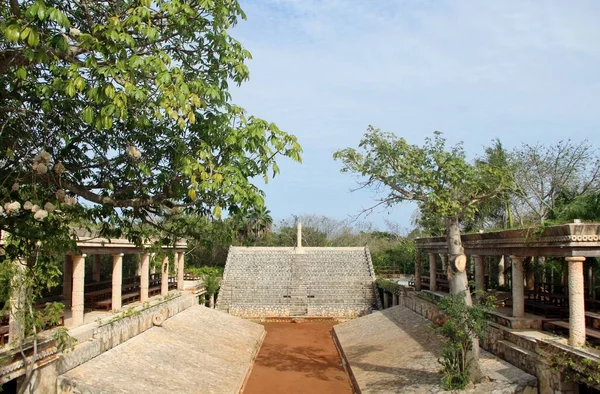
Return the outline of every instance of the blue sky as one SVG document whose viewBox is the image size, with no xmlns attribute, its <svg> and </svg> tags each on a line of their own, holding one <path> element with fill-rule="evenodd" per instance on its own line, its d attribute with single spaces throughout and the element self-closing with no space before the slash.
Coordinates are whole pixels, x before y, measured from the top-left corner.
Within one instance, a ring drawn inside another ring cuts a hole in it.
<svg viewBox="0 0 600 394">
<path fill-rule="evenodd" d="M 281 173 L 264 188 L 267 193 L 266 203 L 276 221 L 294 214 L 311 213 L 344 219 L 375 203 L 373 192 L 350 192 L 356 185 L 356 178 L 339 172 L 340 164 L 332 160 L 333 151 L 347 147 L 356 147 L 369 124 L 404 137 L 411 143 L 420 143 L 435 130 L 440 130 L 452 145 L 462 140 L 469 155 L 476 156 L 497 137 L 509 149 L 525 143 L 555 143 L 562 139 L 587 140 L 597 148 L 600 144 L 600 118 L 598 109 L 600 88 L 600 1 L 494 1 L 308 0 L 239 0 L 248 18 L 230 31 L 254 56 L 248 64 L 251 72 L 250 81 L 233 90 L 233 102 L 247 109 L 249 113 L 275 123 L 286 132 L 296 135 L 304 150 L 302 165 L 280 159 Z M 365 218 L 383 229 L 387 220 L 409 228 L 414 205 L 406 204 L 389 211 L 377 212 Z"/>
</svg>

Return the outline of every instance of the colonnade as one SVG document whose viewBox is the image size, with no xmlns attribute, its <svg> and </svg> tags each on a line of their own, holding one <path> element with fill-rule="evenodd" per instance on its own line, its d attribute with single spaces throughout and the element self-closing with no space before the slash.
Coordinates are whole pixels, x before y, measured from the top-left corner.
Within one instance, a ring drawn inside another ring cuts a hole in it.
<svg viewBox="0 0 600 394">
<path fill-rule="evenodd" d="M 583 264 L 586 257 L 578 256 L 569 256 L 565 258 L 567 266 L 567 273 L 569 313 L 569 345 L 574 346 L 583 346 L 586 340 L 584 279 Z M 525 292 L 523 262 L 526 257 L 511 255 L 512 293 L 512 316 L 516 318 L 523 318 L 525 314 Z M 485 291 L 485 272 L 484 255 L 471 255 L 474 267 L 475 286 L 477 290 Z M 429 253 L 430 291 L 437 291 L 436 277 L 437 267 L 436 253 Z M 420 291 L 422 286 L 422 265 L 420 259 L 418 252 L 415 267 L 415 290 Z M 505 262 L 502 258 L 502 267 Z M 447 261 L 442 257 L 443 262 Z"/>
<path fill-rule="evenodd" d="M 77 255 L 67 255 L 64 260 L 63 299 L 71 299 L 71 327 L 82 325 L 84 320 L 85 263 L 88 256 L 84 254 Z M 122 308 L 123 257 L 123 253 L 112 254 L 112 310 L 116 311 Z M 140 255 L 140 261 L 138 269 L 140 280 L 140 301 L 145 303 L 149 298 L 149 288 L 150 260 L 155 255 L 143 251 Z M 176 252 L 175 257 L 177 276 L 177 290 L 183 290 L 184 282 L 184 252 Z M 167 295 L 168 291 L 169 256 L 164 255 L 161 265 L 161 296 Z M 100 255 L 96 254 L 93 259 L 92 276 L 94 282 L 100 281 L 101 266 Z"/>
</svg>

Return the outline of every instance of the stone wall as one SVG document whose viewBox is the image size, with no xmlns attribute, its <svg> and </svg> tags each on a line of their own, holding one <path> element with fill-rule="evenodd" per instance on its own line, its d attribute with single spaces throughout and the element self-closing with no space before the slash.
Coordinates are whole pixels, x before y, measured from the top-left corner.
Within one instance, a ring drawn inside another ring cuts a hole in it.
<svg viewBox="0 0 600 394">
<path fill-rule="evenodd" d="M 175 296 L 164 297 L 107 318 L 69 330 L 69 334 L 78 341 L 73 350 L 67 352 L 55 354 L 51 361 L 39 366 L 33 373 L 30 383 L 30 393 L 43 393 L 52 394 L 56 393 L 57 377 L 62 374 L 80 365 L 153 327 L 153 319 L 158 313 L 165 320 L 198 303 L 198 297 L 187 293 L 171 293 Z M 53 345 L 54 353 L 57 350 Z"/>
</svg>

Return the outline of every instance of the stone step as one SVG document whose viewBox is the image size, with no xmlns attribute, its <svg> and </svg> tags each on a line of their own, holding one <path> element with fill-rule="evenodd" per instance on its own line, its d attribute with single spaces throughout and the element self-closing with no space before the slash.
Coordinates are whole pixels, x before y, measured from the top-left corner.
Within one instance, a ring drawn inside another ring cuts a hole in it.
<svg viewBox="0 0 600 394">
<path fill-rule="evenodd" d="M 535 376 L 536 374 L 536 366 L 538 359 L 538 355 L 534 352 L 525 349 L 507 340 L 497 340 L 497 346 L 498 352 L 496 355 L 526 372 Z"/>
</svg>

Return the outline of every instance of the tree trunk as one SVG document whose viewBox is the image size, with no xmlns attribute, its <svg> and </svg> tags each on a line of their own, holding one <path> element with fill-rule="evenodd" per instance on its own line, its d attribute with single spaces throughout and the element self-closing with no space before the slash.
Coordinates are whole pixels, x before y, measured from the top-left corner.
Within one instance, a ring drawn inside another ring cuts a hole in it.
<svg viewBox="0 0 600 394">
<path fill-rule="evenodd" d="M 449 275 L 450 288 L 451 294 L 463 294 L 466 305 L 471 306 L 473 305 L 467 278 L 466 267 L 462 267 L 462 273 L 457 268 L 455 259 L 459 256 L 464 256 L 464 249 L 462 245 L 460 228 L 459 226 L 458 217 L 445 218 L 447 244 L 448 248 L 448 263 L 450 267 L 448 271 Z M 472 349 L 467 355 L 467 359 L 471 365 L 471 377 L 474 383 L 482 379 L 482 374 L 479 363 L 479 339 L 475 336 L 472 337 Z"/>
</svg>

